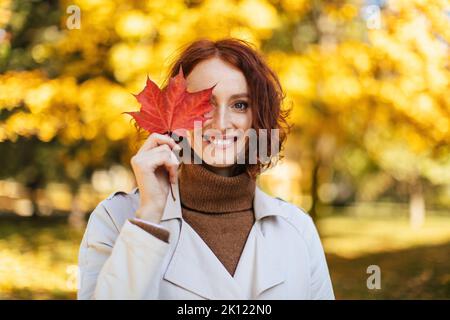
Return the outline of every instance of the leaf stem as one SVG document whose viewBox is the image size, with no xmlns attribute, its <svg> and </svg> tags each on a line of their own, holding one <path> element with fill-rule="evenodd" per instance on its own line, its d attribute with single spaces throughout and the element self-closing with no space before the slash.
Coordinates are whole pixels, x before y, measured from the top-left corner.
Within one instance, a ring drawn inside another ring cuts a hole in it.
<svg viewBox="0 0 450 320">
<path fill-rule="evenodd" d="M 176 201 L 173 191 L 172 185 L 170 183 L 170 188 L 171 194 L 173 201 Z"/>
</svg>

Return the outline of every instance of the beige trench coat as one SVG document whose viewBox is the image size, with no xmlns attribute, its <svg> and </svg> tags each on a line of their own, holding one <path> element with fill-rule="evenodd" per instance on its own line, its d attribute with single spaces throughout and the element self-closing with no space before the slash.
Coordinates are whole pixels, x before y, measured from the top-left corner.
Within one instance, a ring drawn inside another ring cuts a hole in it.
<svg viewBox="0 0 450 320">
<path fill-rule="evenodd" d="M 169 195 L 160 225 L 170 231 L 169 243 L 163 241 L 128 221 L 134 214 L 139 205 L 139 192 L 137 188 L 129 193 L 119 191 L 114 193 L 100 203 L 91 214 L 79 251 L 79 299 L 222 299 L 229 300 L 252 299 L 334 299 L 333 289 L 323 249 L 315 226 L 311 218 L 299 208 L 285 201 L 271 197 L 256 186 L 254 202 L 255 223 L 250 232 L 234 275 L 230 275 L 223 265 L 200 237 L 182 217 L 178 184 L 172 184 L 176 200 Z"/>
</svg>

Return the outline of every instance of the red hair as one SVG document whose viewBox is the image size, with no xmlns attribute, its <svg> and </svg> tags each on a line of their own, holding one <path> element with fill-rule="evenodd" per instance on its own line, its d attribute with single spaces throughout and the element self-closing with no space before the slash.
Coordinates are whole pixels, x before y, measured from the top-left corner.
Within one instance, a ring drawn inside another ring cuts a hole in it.
<svg viewBox="0 0 450 320">
<path fill-rule="evenodd" d="M 246 41 L 234 38 L 227 38 L 221 40 L 215 41 L 204 39 L 197 40 L 185 46 L 180 48 L 181 52 L 172 64 L 170 68 L 166 81 L 166 85 L 170 78 L 176 76 L 181 65 L 186 78 L 197 64 L 206 59 L 217 57 L 239 69 L 245 76 L 249 90 L 249 103 L 253 118 L 252 128 L 258 133 L 260 129 L 266 129 L 268 134 L 267 143 L 267 154 L 270 158 L 270 162 L 262 163 L 258 158 L 256 164 L 246 164 L 246 170 L 250 175 L 254 177 L 269 168 L 275 165 L 276 161 L 282 158 L 282 154 L 271 154 L 271 129 L 279 129 L 279 150 L 282 151 L 290 126 L 287 121 L 290 109 L 282 109 L 282 103 L 285 98 L 285 94 L 277 76 L 269 67 L 253 45 Z"/>
</svg>

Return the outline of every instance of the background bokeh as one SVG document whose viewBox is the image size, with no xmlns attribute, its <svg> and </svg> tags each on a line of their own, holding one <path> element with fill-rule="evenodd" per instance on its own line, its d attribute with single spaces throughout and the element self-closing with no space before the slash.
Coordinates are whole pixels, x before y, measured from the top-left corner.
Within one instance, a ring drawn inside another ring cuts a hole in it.
<svg viewBox="0 0 450 320">
<path fill-rule="evenodd" d="M 325 248 L 337 299 L 390 299 L 450 299 L 450 279 L 450 2 L 445 0 L 388 0 L 384 1 L 342 0 L 147 0 L 76 0 L 70 1 L 0 0 L 0 299 L 75 298 L 77 282 L 77 253 L 86 220 L 95 205 L 116 190 L 130 191 L 135 185 L 129 161 L 141 142 L 129 117 L 120 113 L 139 108 L 133 96 L 143 88 L 147 74 L 160 85 L 165 80 L 167 68 L 183 45 L 200 38 L 238 37 L 254 44 L 278 75 L 287 94 L 286 107 L 293 106 L 290 121 L 294 126 L 284 152 L 285 158 L 259 178 L 259 183 L 267 192 L 303 207 L 316 221 Z M 381 290 L 368 289 L 366 282 L 369 265 L 378 265 L 381 271 Z"/>
</svg>

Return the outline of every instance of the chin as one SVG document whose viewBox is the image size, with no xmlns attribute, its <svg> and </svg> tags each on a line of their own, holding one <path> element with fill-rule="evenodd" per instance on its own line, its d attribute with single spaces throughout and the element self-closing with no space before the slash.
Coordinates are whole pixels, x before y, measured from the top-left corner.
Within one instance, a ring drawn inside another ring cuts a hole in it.
<svg viewBox="0 0 450 320">
<path fill-rule="evenodd" d="M 235 163 L 235 161 L 228 162 L 224 162 L 220 160 L 214 159 L 207 159 L 203 158 L 203 161 L 207 164 L 211 166 L 222 168 L 230 167 L 234 165 Z"/>
<path fill-rule="evenodd" d="M 195 152 L 202 155 L 202 160 L 209 165 L 219 167 L 228 167 L 234 165 L 236 161 L 235 151 L 232 149 L 225 150 L 225 149 L 219 147 L 215 147 L 215 146 L 207 142 L 203 142 L 202 149 Z"/>
</svg>

